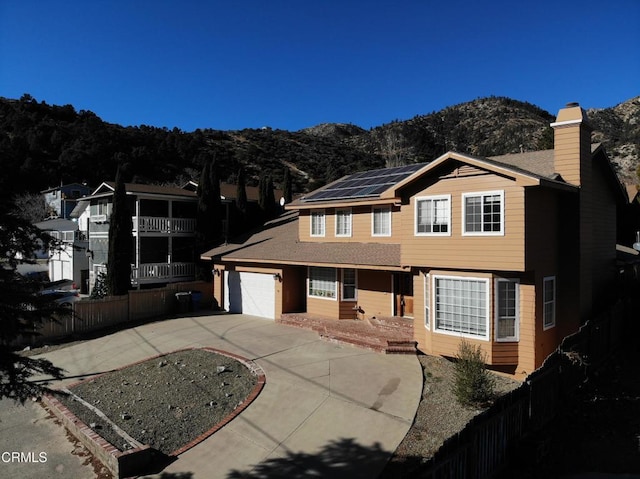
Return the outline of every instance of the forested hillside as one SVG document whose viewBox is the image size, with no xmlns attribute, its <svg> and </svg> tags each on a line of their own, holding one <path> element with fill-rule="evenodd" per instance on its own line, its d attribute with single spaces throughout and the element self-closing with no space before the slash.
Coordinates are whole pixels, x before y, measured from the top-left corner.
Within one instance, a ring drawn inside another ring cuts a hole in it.
<svg viewBox="0 0 640 479">
<path fill-rule="evenodd" d="M 72 105 L 54 106 L 25 95 L 19 100 L 0 98 L 0 160 L 5 175 L 11 175 L 13 186 L 20 190 L 35 192 L 61 183 L 85 182 L 92 186 L 114 178 L 118 161 L 124 158 L 129 162 L 133 181 L 141 182 L 182 184 L 190 179 L 198 179 L 203 164 L 209 158 L 215 158 L 221 180 L 233 182 L 241 164 L 246 168 L 249 185 L 256 185 L 262 173 L 270 174 L 278 187 L 285 168 L 290 168 L 294 179 L 294 191 L 309 190 L 350 172 L 396 164 L 430 161 L 449 149 L 479 155 L 488 155 L 551 148 L 553 135 L 549 123 L 555 119 L 553 115 L 533 105 L 507 98 L 494 97 L 476 100 L 403 121 L 394 121 L 367 131 L 354 125 L 326 124 L 295 132 L 268 129 L 231 131 L 200 129 L 191 132 L 146 126 L 124 127 L 104 122 L 92 111 L 76 111 Z M 634 181 L 640 153 L 640 96 L 611 108 L 587 111 L 596 129 L 593 140 L 604 142 L 622 177 L 628 181 Z"/>
</svg>

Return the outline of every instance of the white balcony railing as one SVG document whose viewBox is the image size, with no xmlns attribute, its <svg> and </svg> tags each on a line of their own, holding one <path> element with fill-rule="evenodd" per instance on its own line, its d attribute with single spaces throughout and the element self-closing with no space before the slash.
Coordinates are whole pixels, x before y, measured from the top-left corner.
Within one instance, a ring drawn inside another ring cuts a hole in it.
<svg viewBox="0 0 640 479">
<path fill-rule="evenodd" d="M 196 228 L 196 220 L 191 218 L 173 218 L 163 217 L 135 216 L 132 218 L 133 224 L 133 232 L 138 231 L 142 233 L 155 233 L 178 234 L 185 234 L 194 233 Z"/>
<path fill-rule="evenodd" d="M 195 275 L 195 263 L 144 263 L 137 268 L 132 266 L 132 280 L 134 284 L 160 282 L 169 282 L 193 278 Z"/>
</svg>

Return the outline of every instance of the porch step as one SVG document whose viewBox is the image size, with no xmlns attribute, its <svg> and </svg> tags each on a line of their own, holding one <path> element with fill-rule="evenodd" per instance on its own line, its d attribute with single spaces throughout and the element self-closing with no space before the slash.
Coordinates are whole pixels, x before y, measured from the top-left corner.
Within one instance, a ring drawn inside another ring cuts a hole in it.
<svg viewBox="0 0 640 479">
<path fill-rule="evenodd" d="M 385 349 L 386 354 L 417 354 L 417 341 L 395 340 L 387 340 L 387 346 L 386 351 Z"/>
</svg>

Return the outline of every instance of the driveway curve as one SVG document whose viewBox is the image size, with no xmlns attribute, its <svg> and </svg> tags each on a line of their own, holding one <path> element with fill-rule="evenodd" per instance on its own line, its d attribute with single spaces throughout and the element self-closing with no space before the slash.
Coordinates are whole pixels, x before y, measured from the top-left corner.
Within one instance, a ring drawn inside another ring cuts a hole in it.
<svg viewBox="0 0 640 479">
<path fill-rule="evenodd" d="M 146 324 L 48 353 L 45 357 L 66 370 L 68 378 L 55 386 L 66 385 L 82 377 L 111 370 L 155 355 L 189 347 L 211 347 L 237 354 L 257 362 L 266 373 L 266 385 L 256 400 L 236 418 L 212 436 L 183 454 L 156 477 L 205 478 L 327 477 L 376 478 L 412 424 L 422 390 L 422 370 L 416 357 L 411 355 L 385 355 L 323 340 L 314 332 L 277 324 L 272 321 L 244 315 L 216 314 L 187 316 Z"/>
</svg>

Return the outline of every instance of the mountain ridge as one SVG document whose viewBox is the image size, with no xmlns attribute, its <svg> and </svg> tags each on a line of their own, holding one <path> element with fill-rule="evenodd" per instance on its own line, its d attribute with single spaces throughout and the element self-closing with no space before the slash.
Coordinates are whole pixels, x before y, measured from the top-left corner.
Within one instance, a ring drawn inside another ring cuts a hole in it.
<svg viewBox="0 0 640 479">
<path fill-rule="evenodd" d="M 554 115 L 530 103 L 503 97 L 481 98 L 401 121 L 394 121 L 366 130 L 356 125 L 344 123 L 325 123 L 293 132 L 269 128 L 233 130 L 198 129 L 192 132 L 147 126 L 125 127 L 104 122 L 93 111 L 76 111 L 72 105 L 56 106 L 37 101 L 28 94 L 16 101 L 0 97 L 0 158 L 6 171 L 12 172 L 14 181 L 9 186 L 29 191 L 39 191 L 55 184 L 84 181 L 92 185 L 113 179 L 118 162 L 126 159 L 131 165 L 132 181 L 181 184 L 191 179 L 198 180 L 202 164 L 214 158 L 222 181 L 233 182 L 241 165 L 246 170 L 249 184 L 256 185 L 261 174 L 271 175 L 277 187 L 281 183 L 285 167 L 293 172 L 295 192 L 308 191 L 349 173 L 357 171 L 407 163 L 431 161 L 449 150 L 481 156 L 489 156 L 552 148 Z M 640 95 L 609 108 L 585 109 L 594 128 L 593 141 L 603 143 L 623 182 L 638 184 L 636 171 L 640 162 Z"/>
</svg>

